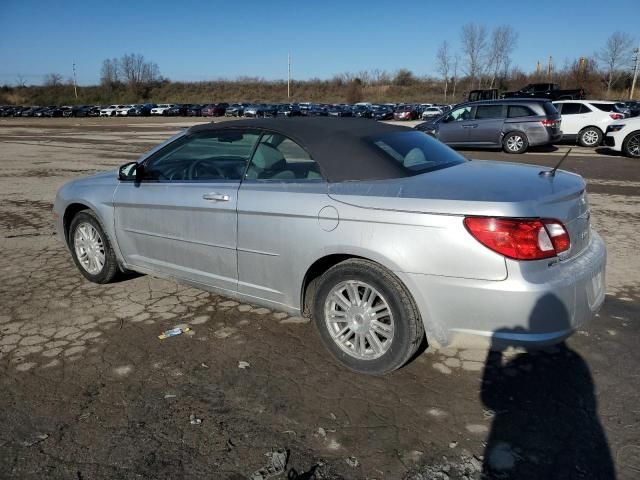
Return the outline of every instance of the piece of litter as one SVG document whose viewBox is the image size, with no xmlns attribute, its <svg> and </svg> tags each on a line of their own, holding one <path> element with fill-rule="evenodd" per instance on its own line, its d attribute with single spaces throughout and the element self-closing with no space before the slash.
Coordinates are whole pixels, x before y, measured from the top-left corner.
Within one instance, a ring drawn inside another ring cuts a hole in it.
<svg viewBox="0 0 640 480">
<path fill-rule="evenodd" d="M 209 367 L 206 363 L 202 362 L 204 363 L 201 363 L 201 366 L 204 368 L 209 368 Z"/>
<path fill-rule="evenodd" d="M 331 411 L 330 416 L 330 418 L 333 420 L 337 420 L 337 416 L 333 413 Z"/>
<path fill-rule="evenodd" d="M 165 394 L 164 397 L 166 399 L 174 398 L 177 396 L 174 394 Z"/>
<path fill-rule="evenodd" d="M 358 459 L 355 457 L 351 456 L 346 458 L 345 461 L 349 466 L 353 468 L 357 468 L 360 465 Z"/>
<path fill-rule="evenodd" d="M 284 449 L 277 449 L 265 454 L 268 458 L 268 462 L 266 466 L 261 468 L 253 473 L 250 478 L 250 480 L 264 480 L 283 474 L 285 471 L 288 458 L 288 452 Z"/>
<path fill-rule="evenodd" d="M 457 447 L 458 443 L 457 441 L 453 441 L 449 443 L 449 448 L 450 448 L 454 449 L 453 448 Z"/>
<path fill-rule="evenodd" d="M 179 335 L 190 331 L 192 330 L 188 327 L 183 328 L 175 327 L 177 328 L 170 329 L 165 331 L 157 337 L 160 338 L 158 339 L 165 340 L 164 339 Z"/>
<path fill-rule="evenodd" d="M 199 425 L 202 423 L 202 419 L 199 418 L 194 415 L 196 414 L 191 414 L 189 418 L 190 418 L 190 423 L 193 425 Z"/>
<path fill-rule="evenodd" d="M 326 437 L 326 432 L 324 428 L 320 427 L 319 427 L 317 431 L 318 434 L 322 437 Z"/>
<path fill-rule="evenodd" d="M 250 363 L 245 361 L 239 361 L 238 364 L 238 368 L 242 369 L 246 369 L 250 367 Z"/>
<path fill-rule="evenodd" d="M 22 442 L 21 443 L 22 446 L 26 447 L 30 447 L 36 444 L 41 442 L 49 437 L 49 434 L 44 433 L 46 434 L 40 434 L 36 435 L 30 440 L 26 440 Z"/>
</svg>

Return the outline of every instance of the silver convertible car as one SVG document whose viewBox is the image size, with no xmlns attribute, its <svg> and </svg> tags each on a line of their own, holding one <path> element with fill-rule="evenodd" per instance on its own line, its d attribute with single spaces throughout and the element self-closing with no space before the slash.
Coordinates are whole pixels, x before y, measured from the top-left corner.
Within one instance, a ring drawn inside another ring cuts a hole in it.
<svg viewBox="0 0 640 480">
<path fill-rule="evenodd" d="M 564 171 L 542 172 L 540 167 L 488 161 L 470 161 L 430 136 L 406 127 L 387 125 L 363 119 L 281 118 L 233 121 L 194 126 L 115 171 L 69 182 L 59 190 L 54 206 L 58 235 L 66 243 L 80 272 L 91 282 L 107 283 L 126 270 L 169 278 L 231 297 L 297 315 L 312 315 L 324 344 L 342 364 L 359 372 L 378 374 L 396 370 L 410 359 L 424 340 L 436 346 L 485 338 L 495 346 L 502 344 L 535 347 L 560 342 L 594 316 L 604 300 L 605 245 L 590 225 L 590 212 L 582 177 Z"/>
</svg>

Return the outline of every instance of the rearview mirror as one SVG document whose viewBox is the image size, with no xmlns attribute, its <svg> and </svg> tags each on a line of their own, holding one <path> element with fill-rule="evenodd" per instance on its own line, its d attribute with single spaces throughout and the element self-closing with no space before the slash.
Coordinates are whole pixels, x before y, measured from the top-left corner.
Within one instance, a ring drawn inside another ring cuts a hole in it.
<svg viewBox="0 0 640 480">
<path fill-rule="evenodd" d="M 142 170 L 142 165 L 140 165 L 136 162 L 129 162 L 119 167 L 118 173 L 118 177 L 120 181 L 133 181 L 138 180 L 138 175 Z"/>
</svg>

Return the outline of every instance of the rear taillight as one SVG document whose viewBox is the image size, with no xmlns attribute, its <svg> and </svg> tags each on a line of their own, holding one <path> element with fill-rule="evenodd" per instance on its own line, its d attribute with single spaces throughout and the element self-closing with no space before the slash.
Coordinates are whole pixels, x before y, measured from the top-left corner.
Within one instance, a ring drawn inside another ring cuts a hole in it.
<svg viewBox="0 0 640 480">
<path fill-rule="evenodd" d="M 518 260 L 537 260 L 552 257 L 569 249 L 570 245 L 570 239 L 567 230 L 560 221 L 551 219 L 518 219 L 487 217 L 465 217 L 464 225 L 473 237 L 488 248 L 506 257 Z"/>
<path fill-rule="evenodd" d="M 553 127 L 560 123 L 560 120 L 546 119 L 541 121 L 541 124 L 546 127 Z"/>
<path fill-rule="evenodd" d="M 610 113 L 609 115 L 612 119 L 617 120 L 625 118 L 623 117 L 625 116 L 619 113 Z"/>
</svg>

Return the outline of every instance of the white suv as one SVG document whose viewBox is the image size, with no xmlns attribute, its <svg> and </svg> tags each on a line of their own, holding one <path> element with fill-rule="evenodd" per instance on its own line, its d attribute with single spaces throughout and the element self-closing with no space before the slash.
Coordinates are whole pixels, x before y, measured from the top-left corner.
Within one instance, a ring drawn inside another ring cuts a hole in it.
<svg viewBox="0 0 640 480">
<path fill-rule="evenodd" d="M 112 105 L 107 107 L 100 110 L 100 112 L 99 116 L 115 116 L 118 109 L 123 107 L 123 105 Z"/>
<path fill-rule="evenodd" d="M 160 104 L 156 107 L 151 109 L 150 114 L 153 115 L 165 115 L 167 110 L 173 107 L 175 105 L 173 104 Z"/>
<path fill-rule="evenodd" d="M 614 121 L 607 127 L 606 134 L 604 141 L 604 145 L 615 151 L 622 151 L 626 156 L 634 158 L 640 158 L 640 117 L 632 117 Z"/>
<path fill-rule="evenodd" d="M 615 110 L 615 102 L 591 100 L 568 100 L 552 102 L 561 115 L 562 119 L 562 125 L 563 139 L 567 139 L 576 140 L 579 145 L 586 147 L 596 147 L 602 142 L 607 126 L 616 120 L 623 118 L 625 116 Z"/>
</svg>

